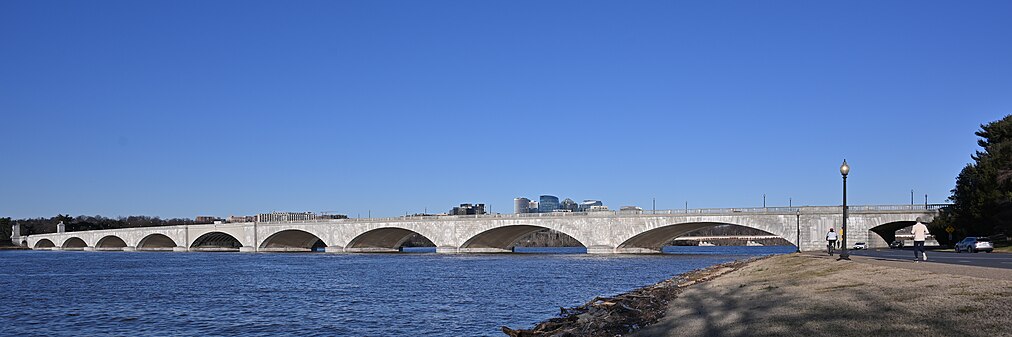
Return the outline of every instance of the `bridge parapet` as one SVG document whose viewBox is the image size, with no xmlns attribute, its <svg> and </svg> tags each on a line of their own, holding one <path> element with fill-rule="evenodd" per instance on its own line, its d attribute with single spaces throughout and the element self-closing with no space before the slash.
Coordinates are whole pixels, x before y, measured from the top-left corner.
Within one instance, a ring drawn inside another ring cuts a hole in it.
<svg viewBox="0 0 1012 337">
<path fill-rule="evenodd" d="M 726 215 L 745 214 L 800 215 L 817 214 L 842 214 L 842 206 L 799 206 L 795 207 L 763 207 L 741 208 L 705 208 L 654 210 L 575 212 L 529 213 L 514 214 L 510 213 L 505 213 L 474 215 L 414 215 L 394 217 L 302 220 L 294 221 L 262 222 L 264 224 L 304 223 L 341 223 L 386 222 L 432 220 L 452 220 L 498 219 L 557 218 L 586 217 L 645 217 L 657 215 L 668 215 L 672 216 L 685 215 Z M 951 204 L 922 204 L 920 205 L 852 205 L 847 207 L 851 213 L 916 212 L 933 213 Z"/>
</svg>

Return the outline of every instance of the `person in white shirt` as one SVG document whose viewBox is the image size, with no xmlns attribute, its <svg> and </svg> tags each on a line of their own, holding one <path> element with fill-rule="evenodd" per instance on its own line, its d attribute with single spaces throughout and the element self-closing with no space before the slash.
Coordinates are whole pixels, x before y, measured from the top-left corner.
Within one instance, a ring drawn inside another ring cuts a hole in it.
<svg viewBox="0 0 1012 337">
<path fill-rule="evenodd" d="M 829 231 L 826 236 L 826 239 L 828 243 L 827 247 L 827 251 L 832 257 L 838 236 L 836 232 L 835 232 L 833 228 L 830 228 Z"/>
<path fill-rule="evenodd" d="M 914 253 L 915 261 L 919 261 L 922 259 L 927 262 L 927 257 L 925 252 L 924 245 L 928 231 L 926 225 L 922 223 L 922 220 L 919 216 L 916 220 L 916 224 L 912 228 L 912 233 L 914 236 Z"/>
</svg>

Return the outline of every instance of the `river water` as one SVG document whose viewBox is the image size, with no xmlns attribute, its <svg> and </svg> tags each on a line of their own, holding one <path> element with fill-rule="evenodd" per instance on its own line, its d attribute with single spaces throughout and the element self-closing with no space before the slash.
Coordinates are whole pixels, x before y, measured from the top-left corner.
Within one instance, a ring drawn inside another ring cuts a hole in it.
<svg viewBox="0 0 1012 337">
<path fill-rule="evenodd" d="M 183 336 L 204 335 L 229 336 L 265 336 L 288 335 L 319 336 L 504 336 L 498 327 L 527 328 L 559 313 L 559 307 L 580 305 L 598 295 L 613 295 L 657 282 L 687 271 L 737 259 L 794 251 L 792 247 L 669 247 L 664 255 L 506 254 L 302 254 L 83 252 L 0 251 L 3 267 L 0 271 L 0 335 Z M 550 252 L 568 252 L 560 248 Z"/>
</svg>

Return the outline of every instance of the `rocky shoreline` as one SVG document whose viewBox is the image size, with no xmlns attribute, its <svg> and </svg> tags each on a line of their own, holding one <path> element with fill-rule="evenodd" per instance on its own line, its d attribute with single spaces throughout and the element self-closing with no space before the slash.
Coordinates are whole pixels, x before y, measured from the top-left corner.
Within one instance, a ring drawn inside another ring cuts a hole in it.
<svg viewBox="0 0 1012 337">
<path fill-rule="evenodd" d="M 670 279 L 613 297 L 597 297 L 583 305 L 571 308 L 560 308 L 559 317 L 549 319 L 538 324 L 534 328 L 527 330 L 516 330 L 503 326 L 502 331 L 510 337 L 563 337 L 570 336 L 613 337 L 634 332 L 661 319 L 665 314 L 668 303 L 675 298 L 687 287 L 714 279 L 719 276 L 739 269 L 764 257 L 758 257 L 719 264 L 681 274 Z"/>
</svg>

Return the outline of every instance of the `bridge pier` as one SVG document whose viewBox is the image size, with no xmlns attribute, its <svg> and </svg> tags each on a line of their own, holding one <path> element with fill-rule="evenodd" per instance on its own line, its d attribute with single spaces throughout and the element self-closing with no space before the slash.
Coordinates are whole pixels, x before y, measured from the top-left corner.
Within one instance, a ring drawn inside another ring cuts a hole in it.
<svg viewBox="0 0 1012 337">
<path fill-rule="evenodd" d="M 174 247 L 172 249 L 173 252 L 187 252 L 190 250 L 186 247 L 178 246 Z"/>
<path fill-rule="evenodd" d="M 83 247 L 82 251 L 87 251 L 91 252 L 96 251 L 96 248 L 92 246 L 86 246 L 88 247 Z"/>
<path fill-rule="evenodd" d="M 446 246 L 442 247 L 436 247 L 436 253 L 445 254 L 454 254 L 458 253 L 458 247 Z"/>
<path fill-rule="evenodd" d="M 136 247 L 132 246 L 122 247 L 122 251 L 127 252 L 133 252 L 137 251 Z"/>
<path fill-rule="evenodd" d="M 254 247 L 250 247 L 244 246 L 239 248 L 239 252 L 246 253 L 253 253 L 257 252 L 257 249 Z"/>
<path fill-rule="evenodd" d="M 391 248 L 369 247 L 362 247 L 360 248 L 344 248 L 342 252 L 351 253 L 396 253 L 401 251 L 398 249 Z"/>
</svg>

